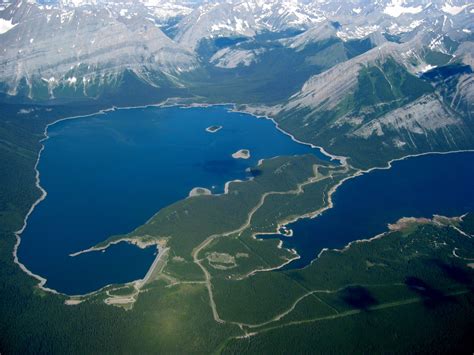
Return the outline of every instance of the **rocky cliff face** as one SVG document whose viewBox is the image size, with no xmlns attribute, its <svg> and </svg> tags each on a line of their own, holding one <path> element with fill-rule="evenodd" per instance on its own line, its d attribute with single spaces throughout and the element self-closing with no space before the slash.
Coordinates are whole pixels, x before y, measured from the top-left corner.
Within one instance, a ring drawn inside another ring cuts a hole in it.
<svg viewBox="0 0 474 355">
<path fill-rule="evenodd" d="M 168 38 L 152 20 L 140 16 L 140 10 L 145 11 L 143 7 L 136 5 L 136 12 L 124 11 L 119 4 L 115 7 L 96 5 L 97 6 L 59 7 L 47 6 L 19 0 L 13 3 L 2 12 L 3 20 L 11 23 L 12 27 L 0 35 L 2 45 L 0 61 L 0 81 L 5 83 L 9 94 L 15 94 L 20 84 L 26 85 L 30 91 L 45 84 L 51 96 L 55 87 L 63 85 L 74 87 L 81 86 L 81 90 L 87 95 L 89 85 L 107 82 L 127 70 L 131 71 L 151 85 L 160 85 L 156 78 L 165 77 L 179 85 L 180 74 L 194 69 L 198 65 L 194 54 Z"/>
<path fill-rule="evenodd" d="M 257 112 L 275 117 L 282 127 L 294 133 L 300 139 L 322 145 L 330 151 L 350 156 L 362 167 L 377 156 L 395 157 L 400 155 L 431 150 L 466 149 L 474 144 L 474 122 L 473 118 L 474 76 L 472 69 L 472 45 L 469 40 L 458 46 L 452 46 L 451 39 L 433 31 L 428 33 L 418 32 L 408 42 L 396 43 L 387 41 L 364 53 L 311 77 L 286 103 L 270 107 L 260 107 Z"/>
<path fill-rule="evenodd" d="M 450 126 L 460 125 L 462 122 L 460 118 L 448 110 L 440 101 L 436 95 L 426 95 L 417 100 L 383 115 L 362 125 L 352 132 L 351 134 L 355 136 L 367 139 L 373 136 L 384 136 L 388 131 L 405 133 L 419 135 L 421 134 L 426 135 L 438 130 L 442 130 Z M 416 145 L 415 141 L 405 142 L 399 139 L 393 143 L 400 148 L 407 144 L 412 144 Z"/>
<path fill-rule="evenodd" d="M 122 0 L 3 0 L 0 4 L 0 66 L 0 90 L 14 96 L 20 92 L 31 97 L 49 98 L 59 94 L 61 90 L 71 91 L 84 96 L 98 96 L 97 87 L 113 85 L 126 70 L 148 85 L 186 87 L 193 85 L 185 74 L 196 71 L 212 82 L 214 73 L 207 73 L 209 66 L 225 70 L 241 78 L 243 69 L 255 76 L 268 77 L 276 64 L 297 70 L 299 76 L 305 76 L 306 84 L 286 105 L 289 110 L 298 107 L 316 108 L 323 103 L 328 109 L 354 88 L 360 68 L 388 56 L 394 57 L 412 73 L 417 74 L 453 59 L 457 47 L 472 40 L 474 5 L 464 0 L 407 1 L 393 0 L 310 1 L 300 0 L 224 0 L 141 0 L 133 2 Z M 223 40 L 204 55 L 197 49 L 205 42 L 217 43 L 219 38 Z M 465 78 L 459 87 L 460 93 L 471 89 L 469 78 Z M 473 48 L 466 44 L 462 47 L 465 58 Z M 324 72 L 309 79 L 311 72 Z M 326 72 L 333 65 L 351 59 Z M 376 49 L 361 56 L 374 45 Z M 241 43 L 234 40 L 240 38 L 246 39 Z"/>
</svg>

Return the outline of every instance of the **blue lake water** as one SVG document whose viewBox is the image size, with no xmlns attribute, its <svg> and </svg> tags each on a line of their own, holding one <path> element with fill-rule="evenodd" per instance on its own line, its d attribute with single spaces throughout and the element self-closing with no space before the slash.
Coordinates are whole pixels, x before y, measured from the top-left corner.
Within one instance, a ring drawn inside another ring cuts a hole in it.
<svg viewBox="0 0 474 355">
<path fill-rule="evenodd" d="M 256 165 L 259 159 L 283 155 L 294 155 L 311 153 L 328 160 L 319 150 L 297 143 L 276 129 L 271 121 L 240 113 L 229 112 L 227 107 L 216 106 L 205 108 L 150 108 L 113 111 L 91 117 L 59 122 L 49 128 L 49 137 L 38 166 L 42 185 L 49 195 L 40 203 L 29 218 L 18 252 L 19 259 L 31 271 L 47 279 L 46 286 L 68 294 L 82 294 L 96 290 L 108 284 L 126 282 L 142 278 L 153 261 L 156 252 L 155 248 L 142 249 L 123 243 L 113 246 L 104 252 L 95 252 L 73 257 L 68 255 L 90 247 L 113 235 L 127 233 L 144 223 L 160 209 L 187 196 L 191 189 L 198 186 L 208 188 L 217 193 L 223 191 L 224 183 L 230 180 L 247 178 L 246 169 Z M 231 154 L 241 149 L 249 149 L 252 157 L 247 160 L 233 159 Z M 217 133 L 207 133 L 206 128 L 214 125 L 223 126 Z"/>
<path fill-rule="evenodd" d="M 403 217 L 430 217 L 434 214 L 449 216 L 457 216 L 474 211 L 474 153 L 465 152 L 442 155 L 426 155 L 395 162 L 390 170 L 375 170 L 368 174 L 346 181 L 333 196 L 334 208 L 328 210 L 315 219 L 303 219 L 287 226 L 294 231 L 293 237 L 273 236 L 263 236 L 277 238 L 284 240 L 284 246 L 296 249 L 302 258 L 287 265 L 286 269 L 300 268 L 308 265 L 319 253 L 324 248 L 342 248 L 351 241 L 370 238 L 387 230 L 387 224 L 392 223 Z"/>
</svg>

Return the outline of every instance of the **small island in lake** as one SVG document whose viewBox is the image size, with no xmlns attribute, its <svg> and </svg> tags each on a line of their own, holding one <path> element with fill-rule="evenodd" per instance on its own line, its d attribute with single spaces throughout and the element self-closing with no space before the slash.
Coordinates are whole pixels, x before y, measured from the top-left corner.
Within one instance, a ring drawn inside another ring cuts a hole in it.
<svg viewBox="0 0 474 355">
<path fill-rule="evenodd" d="M 217 132 L 223 128 L 222 126 L 212 125 L 214 126 L 211 126 L 207 128 L 206 127 L 206 132 L 212 133 L 216 133 Z"/>
<path fill-rule="evenodd" d="M 251 155 L 250 156 L 250 151 L 247 149 L 242 149 L 232 154 L 232 157 L 235 159 L 249 159 Z"/>
</svg>

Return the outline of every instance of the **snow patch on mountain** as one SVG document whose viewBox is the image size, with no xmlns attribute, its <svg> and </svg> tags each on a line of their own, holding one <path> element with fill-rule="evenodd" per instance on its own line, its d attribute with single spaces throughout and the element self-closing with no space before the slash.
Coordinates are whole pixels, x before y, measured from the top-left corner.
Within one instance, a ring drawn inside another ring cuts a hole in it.
<svg viewBox="0 0 474 355">
<path fill-rule="evenodd" d="M 141 2 L 145 7 L 149 9 L 152 15 L 163 21 L 174 18 L 183 17 L 191 13 L 193 10 L 192 4 L 185 2 L 181 1 L 161 0 L 141 0 Z"/>
<path fill-rule="evenodd" d="M 451 2 L 446 2 L 441 9 L 444 12 L 454 16 L 457 15 L 463 11 L 463 10 L 469 6 L 469 4 L 464 5 L 460 6 L 456 6 L 450 3 Z"/>
<path fill-rule="evenodd" d="M 140 0 L 132 2 L 128 0 L 61 0 L 56 3 L 50 3 L 40 4 L 36 1 L 28 0 L 32 3 L 36 3 L 39 8 L 45 10 L 58 9 L 62 9 L 66 11 L 71 9 L 88 7 L 92 10 L 91 15 L 98 9 L 92 9 L 92 7 L 102 7 L 107 9 L 111 17 L 118 14 L 129 19 L 133 16 L 139 15 L 131 10 L 137 9 L 141 12 L 146 12 L 147 14 L 156 18 L 158 22 L 163 23 L 171 19 L 176 18 L 183 17 L 191 13 L 198 4 L 197 2 L 178 0 Z"/>
<path fill-rule="evenodd" d="M 388 28 L 388 32 L 391 34 L 400 34 L 410 32 L 422 25 L 425 21 L 423 20 L 416 20 L 405 26 L 401 26 L 395 23 L 394 23 Z"/>
<path fill-rule="evenodd" d="M 352 39 L 360 39 L 366 37 L 371 34 L 375 32 L 379 29 L 379 26 L 375 25 L 368 25 L 370 26 L 366 26 L 356 27 L 352 29 L 351 28 L 347 28 L 344 30 L 338 31 L 337 34 L 338 37 L 345 41 Z"/>
<path fill-rule="evenodd" d="M 60 1 L 61 5 L 68 7 L 79 7 L 87 5 L 97 5 L 98 1 L 96 0 L 62 0 Z"/>
<path fill-rule="evenodd" d="M 383 12 L 388 15 L 394 17 L 398 17 L 402 15 L 403 14 L 416 14 L 420 13 L 423 9 L 422 5 L 416 7 L 412 6 L 402 6 L 404 5 L 406 1 L 404 0 L 392 0 L 391 3 L 386 6 Z"/>
<path fill-rule="evenodd" d="M 3 34 L 9 31 L 14 28 L 18 24 L 13 24 L 11 19 L 9 20 L 7 20 L 0 18 L 0 34 Z"/>
</svg>

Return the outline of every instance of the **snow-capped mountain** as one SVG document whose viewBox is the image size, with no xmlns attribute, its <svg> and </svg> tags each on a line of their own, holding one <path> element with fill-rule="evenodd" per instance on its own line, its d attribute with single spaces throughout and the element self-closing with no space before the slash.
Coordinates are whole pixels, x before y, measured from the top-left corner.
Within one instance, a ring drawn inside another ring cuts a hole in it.
<svg viewBox="0 0 474 355">
<path fill-rule="evenodd" d="M 225 36 L 246 36 L 250 37 L 264 31 L 277 32 L 289 29 L 306 29 L 323 20 L 322 14 L 318 9 L 297 0 L 273 0 L 269 1 L 257 0 L 242 1 L 210 2 L 197 8 L 177 25 L 178 30 L 176 40 L 191 49 L 195 49 L 201 39 Z"/>
<path fill-rule="evenodd" d="M 151 18 L 141 16 L 147 10 L 137 4 L 131 9 L 123 9 L 119 2 L 115 6 L 83 4 L 71 7 L 44 5 L 19 0 L 14 2 L 1 13 L 1 33 L 0 80 L 10 94 L 15 94 L 19 86 L 26 86 L 30 93 L 35 90 L 46 90 L 41 86 L 46 86 L 50 96 L 53 96 L 53 90 L 57 87 L 69 86 L 88 95 L 91 87 L 95 87 L 114 80 L 125 71 L 130 71 L 151 85 L 160 85 L 156 78 L 170 80 L 178 84 L 180 73 L 194 69 L 197 65 L 194 55 L 166 36 Z"/>
<path fill-rule="evenodd" d="M 419 31 L 410 41 L 399 43 L 387 41 L 360 55 L 338 64 L 308 79 L 301 88 L 283 104 L 253 109 L 254 113 L 274 116 L 281 126 L 293 132 L 298 138 L 322 143 L 337 152 L 348 149 L 348 143 L 363 150 L 367 156 L 385 151 L 401 153 L 427 146 L 433 150 L 437 147 L 455 149 L 460 149 L 472 131 L 472 116 L 474 112 L 474 82 L 473 67 L 474 47 L 469 40 L 458 46 L 453 46 L 449 37 L 439 35 L 436 26 L 429 32 Z M 364 165 L 366 160 L 360 159 L 359 164 Z"/>
<path fill-rule="evenodd" d="M 451 51 L 444 42 L 446 37 L 458 44 L 471 41 L 474 28 L 474 5 L 466 0 L 346 0 L 206 0 L 51 0 L 1 0 L 0 5 L 0 66 L 0 91 L 16 94 L 19 87 L 35 96 L 34 92 L 46 92 L 49 97 L 54 96 L 55 88 L 71 88 L 88 96 L 92 95 L 92 88 L 113 82 L 126 71 L 132 72 L 136 77 L 150 85 L 159 86 L 164 79 L 178 86 L 187 86 L 181 79 L 184 73 L 198 71 L 201 75 L 210 65 L 220 69 L 237 70 L 262 62 L 262 56 L 266 56 L 268 63 L 274 63 L 273 48 L 286 48 L 291 52 L 285 52 L 285 60 L 292 60 L 292 50 L 297 57 L 306 55 L 305 48 L 313 46 L 309 58 L 298 58 L 299 69 L 309 76 L 312 70 L 322 70 L 386 42 L 409 43 L 420 33 L 429 33 L 430 43 L 422 45 L 424 51 L 443 53 Z M 336 60 L 324 60 L 323 55 L 334 55 L 334 50 L 349 51 L 352 41 L 370 41 L 366 49 L 338 55 Z M 348 45 L 317 53 L 319 44 L 327 41 L 342 41 Z M 429 65 L 418 59 L 416 71 L 423 72 Z M 206 41 L 211 43 L 203 54 L 199 46 Z M 427 54 L 420 54 L 420 48 L 413 49 L 420 58 Z M 219 45 L 213 45 L 219 38 L 224 39 Z M 243 38 L 246 43 L 237 43 Z M 277 34 L 272 40 L 270 34 Z"/>
<path fill-rule="evenodd" d="M 201 39 L 206 38 L 237 36 L 251 37 L 264 31 L 279 32 L 289 29 L 307 30 L 325 20 L 336 22 L 340 24 L 339 36 L 346 39 L 355 38 L 362 38 L 377 31 L 384 31 L 397 34 L 411 31 L 429 19 L 444 16 L 446 21 L 453 25 L 452 17 L 471 18 L 474 10 L 474 5 L 467 0 L 439 0 L 435 1 L 397 0 L 379 0 L 375 1 L 359 0 L 346 1 L 334 0 L 303 1 L 299 0 L 249 0 L 245 1 L 229 0 L 227 1 L 211 1 L 201 5 L 179 22 L 176 40 L 191 49 L 195 49 Z"/>
<path fill-rule="evenodd" d="M 163 23 L 170 20 L 170 19 L 179 18 L 189 14 L 193 9 L 201 4 L 201 1 L 197 0 L 138 0 L 134 1 L 118 0 L 39 0 L 37 1 L 33 1 L 48 8 L 55 7 L 70 9 L 88 6 L 97 6 L 97 5 L 110 8 L 112 10 L 118 8 L 123 12 L 127 12 L 139 5 L 143 6 L 148 11 L 147 15 L 151 16 L 160 23 Z"/>
</svg>

